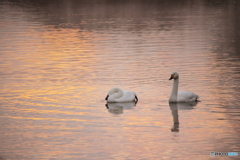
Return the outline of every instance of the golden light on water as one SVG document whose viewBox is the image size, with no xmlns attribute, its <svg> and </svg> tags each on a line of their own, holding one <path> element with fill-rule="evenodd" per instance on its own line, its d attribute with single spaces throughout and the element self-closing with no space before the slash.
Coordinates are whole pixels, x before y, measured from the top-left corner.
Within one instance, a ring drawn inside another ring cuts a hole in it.
<svg viewBox="0 0 240 160">
<path fill-rule="evenodd" d="M 216 15 L 216 10 L 201 4 L 181 4 L 169 6 L 165 4 L 146 5 L 141 2 L 134 4 L 123 3 L 119 4 L 101 4 L 89 5 L 84 3 L 78 4 L 70 2 L 59 2 L 56 6 L 51 3 L 41 4 L 29 3 L 30 7 L 24 7 L 17 4 L 12 5 L 0 3 L 3 13 L 0 17 L 1 52 L 0 57 L 0 80 L 1 88 L 0 95 L 1 141 L 0 154 L 7 159 L 92 159 L 184 159 L 208 159 L 210 151 L 238 150 L 239 132 L 238 116 L 239 88 L 239 58 L 236 46 L 231 42 L 236 41 L 233 24 L 229 21 L 225 27 L 225 21 L 230 15 L 224 17 L 226 10 L 220 7 Z M 180 78 L 179 90 L 188 90 L 199 94 L 201 101 L 196 106 L 178 105 L 173 107 L 167 103 L 173 82 L 168 80 L 170 75 L 174 71 L 178 71 Z M 125 104 L 108 108 L 104 99 L 112 86 L 136 92 L 140 101 L 134 106 Z M 34 11 L 35 5 L 41 5 Z M 179 120 L 179 126 L 173 123 Z"/>
</svg>

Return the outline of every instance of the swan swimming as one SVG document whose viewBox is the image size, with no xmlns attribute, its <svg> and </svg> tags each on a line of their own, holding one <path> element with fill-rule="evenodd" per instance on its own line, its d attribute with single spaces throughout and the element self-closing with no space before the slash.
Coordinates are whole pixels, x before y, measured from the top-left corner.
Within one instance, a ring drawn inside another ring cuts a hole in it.
<svg viewBox="0 0 240 160">
<path fill-rule="evenodd" d="M 185 102 L 198 101 L 199 96 L 196 94 L 192 92 L 188 91 L 178 91 L 179 76 L 177 72 L 173 72 L 171 75 L 171 76 L 169 80 L 170 80 L 174 79 L 172 91 L 170 97 L 169 102 Z"/>
<path fill-rule="evenodd" d="M 108 102 L 130 102 L 135 101 L 135 104 L 138 100 L 136 93 L 131 91 L 125 91 L 121 89 L 116 87 L 116 88 L 111 89 L 108 93 L 107 97 L 104 99 Z"/>
</svg>

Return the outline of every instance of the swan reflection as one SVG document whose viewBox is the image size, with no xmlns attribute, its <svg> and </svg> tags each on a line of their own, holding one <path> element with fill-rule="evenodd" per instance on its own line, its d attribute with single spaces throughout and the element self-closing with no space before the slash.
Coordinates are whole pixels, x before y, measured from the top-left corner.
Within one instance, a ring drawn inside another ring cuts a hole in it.
<svg viewBox="0 0 240 160">
<path fill-rule="evenodd" d="M 173 127 L 171 129 L 172 132 L 179 132 L 179 119 L 178 110 L 188 110 L 192 109 L 196 106 L 198 102 L 197 102 L 193 101 L 195 102 L 191 102 L 177 103 L 169 103 L 170 109 L 172 113 L 173 119 Z"/>
<path fill-rule="evenodd" d="M 123 110 L 132 109 L 135 105 L 136 107 L 136 103 L 134 102 L 124 102 L 122 103 L 108 103 L 107 102 L 106 107 L 110 113 L 117 114 L 123 114 Z"/>
<path fill-rule="evenodd" d="M 169 103 L 170 108 L 172 113 L 173 119 L 173 127 L 171 129 L 172 132 L 179 132 L 179 121 L 178 112 L 178 108 L 177 103 Z"/>
<path fill-rule="evenodd" d="M 177 109 L 180 110 L 188 110 L 195 109 L 193 108 L 197 105 L 198 101 L 195 101 L 191 102 L 183 102 L 177 103 Z"/>
</svg>

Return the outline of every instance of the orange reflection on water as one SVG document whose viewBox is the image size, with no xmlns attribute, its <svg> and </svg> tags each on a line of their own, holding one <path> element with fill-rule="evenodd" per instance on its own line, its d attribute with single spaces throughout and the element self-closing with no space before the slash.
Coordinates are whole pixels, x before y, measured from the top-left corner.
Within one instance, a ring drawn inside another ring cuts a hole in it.
<svg viewBox="0 0 240 160">
<path fill-rule="evenodd" d="M 183 3 L 184 12 L 180 16 L 174 10 L 161 8 L 164 12 L 155 12 L 158 5 L 154 5 L 154 12 L 150 17 L 140 18 L 138 23 L 130 14 L 129 21 L 125 22 L 127 16 L 117 18 L 117 25 L 112 26 L 116 17 L 99 19 L 88 19 L 86 14 L 84 24 L 99 22 L 92 28 L 87 25 L 77 28 L 71 28 L 71 23 L 61 21 L 55 25 L 46 25 L 44 20 L 35 24 L 29 19 L 21 18 L 32 12 L 24 12 L 20 19 L 8 15 L 0 22 L 5 26 L 0 34 L 4 34 L 1 61 L 2 72 L 1 107 L 2 129 L 1 133 L 3 151 L 7 152 L 12 155 L 21 155 L 25 153 L 34 157 L 45 159 L 58 158 L 80 157 L 84 159 L 94 158 L 101 159 L 107 157 L 111 159 L 141 159 L 177 158 L 202 159 L 214 149 L 218 151 L 222 149 L 220 145 L 232 149 L 233 144 L 237 147 L 237 142 L 231 144 L 223 139 L 236 133 L 228 121 L 223 108 L 231 101 L 238 100 L 235 89 L 238 84 L 238 60 L 222 61 L 230 55 L 214 53 L 208 49 L 214 49 L 208 46 L 217 39 L 215 33 L 209 33 L 209 29 L 216 29 L 207 23 L 212 23 L 222 18 L 215 15 L 225 15 L 215 13 L 209 18 L 210 13 L 206 12 L 208 17 L 197 26 L 199 18 L 204 20 L 204 14 L 194 13 L 192 6 L 187 9 Z M 179 132 L 172 132 L 173 121 L 172 112 L 167 104 L 172 84 L 168 79 L 171 72 L 175 70 L 181 72 L 180 90 L 190 90 L 200 95 L 201 101 L 195 109 L 179 110 Z M 139 103 L 135 107 L 125 110 L 120 114 L 114 116 L 107 111 L 104 99 L 108 90 L 115 86 L 134 91 L 139 95 Z M 107 5 L 102 5 L 93 9 L 99 10 L 102 6 L 105 14 Z M 199 7 L 200 11 L 209 9 L 204 5 Z M 55 14 L 47 13 L 54 18 L 60 18 Z M 17 23 L 8 22 L 12 19 L 16 19 Z M 231 141 L 238 140 L 236 135 Z M 79 17 L 83 14 L 72 14 Z M 126 7 L 121 5 L 120 11 Z M 20 23 L 22 27 L 14 27 Z M 72 20 L 70 15 L 66 20 Z M 85 26 L 87 31 L 80 28 Z M 196 15 L 189 16 L 189 12 Z M 219 47 L 219 43 L 213 45 Z M 5 36 L 9 33 L 10 38 Z M 89 11 L 92 16 L 93 11 Z"/>
<path fill-rule="evenodd" d="M 14 119 L 22 119 L 26 120 L 24 119 L 29 120 L 40 120 L 55 121 L 78 121 L 83 122 L 81 121 L 86 121 L 88 120 L 78 119 L 68 119 L 54 118 L 47 118 L 33 117 L 20 117 L 10 116 L 6 116 L 6 117 Z"/>
<path fill-rule="evenodd" d="M 55 103 L 59 103 L 59 99 L 53 99 L 45 95 L 50 95 L 53 97 L 59 95 L 74 94 L 72 93 L 81 92 L 77 96 L 80 100 L 87 99 L 83 96 L 96 89 L 96 88 L 88 84 L 91 79 L 87 77 L 95 78 L 93 72 L 95 65 L 96 58 L 94 51 L 94 45 L 92 41 L 91 33 L 87 32 L 81 32 L 77 29 L 52 29 L 48 30 L 49 26 L 40 31 L 32 29 L 30 34 L 36 38 L 31 42 L 35 44 L 35 48 L 31 48 L 31 52 L 25 52 L 21 54 L 18 54 L 14 57 L 9 57 L 5 55 L 4 59 L 11 59 L 11 63 L 8 64 L 8 69 L 4 71 L 10 74 L 13 70 L 15 74 L 11 76 L 13 81 L 17 80 L 17 83 L 14 82 L 10 84 L 12 86 L 6 86 L 3 92 L 7 93 L 12 92 L 16 93 L 20 99 L 32 99 L 36 98 L 40 100 Z M 26 44 L 21 41 L 13 41 L 12 45 L 16 45 L 19 43 L 23 43 L 22 48 L 27 47 Z M 78 88 L 80 82 L 82 86 L 85 82 L 84 88 Z M 24 37 L 28 38 L 29 36 Z M 19 64 L 20 59 L 20 66 Z"/>
</svg>

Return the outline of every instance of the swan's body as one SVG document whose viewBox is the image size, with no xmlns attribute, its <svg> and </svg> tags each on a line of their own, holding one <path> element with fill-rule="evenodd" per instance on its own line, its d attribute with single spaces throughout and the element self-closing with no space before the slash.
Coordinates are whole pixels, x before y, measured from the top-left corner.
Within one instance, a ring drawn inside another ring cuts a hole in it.
<svg viewBox="0 0 240 160">
<path fill-rule="evenodd" d="M 131 102 L 136 101 L 137 103 L 138 99 L 136 93 L 131 91 L 125 91 L 119 88 L 115 88 L 111 89 L 108 93 L 107 97 L 104 99 L 108 101 L 106 102 Z"/>
<path fill-rule="evenodd" d="M 185 102 L 198 101 L 199 96 L 196 94 L 192 92 L 188 91 L 178 91 L 179 76 L 177 72 L 173 72 L 171 75 L 170 79 L 168 80 L 174 79 L 172 91 L 170 97 L 169 102 Z"/>
</svg>

